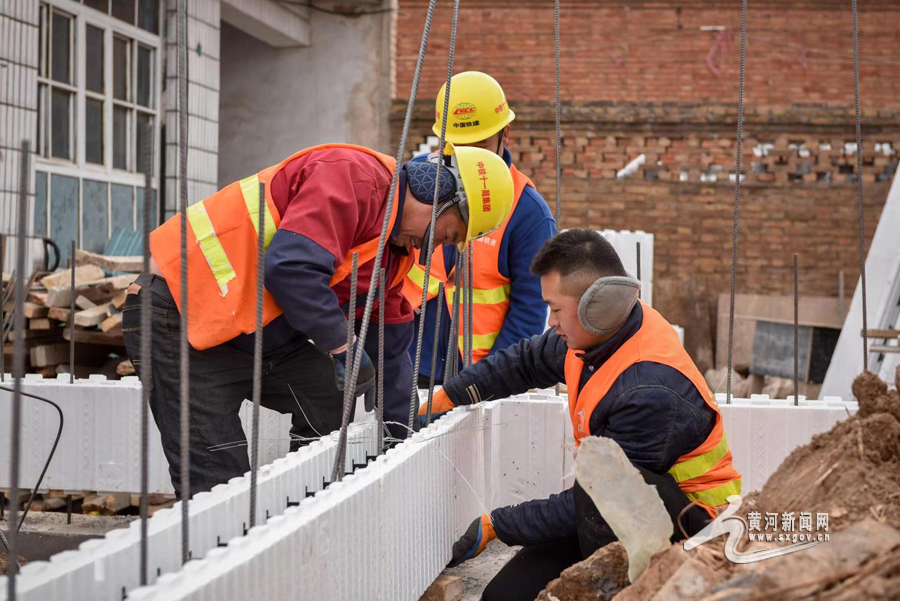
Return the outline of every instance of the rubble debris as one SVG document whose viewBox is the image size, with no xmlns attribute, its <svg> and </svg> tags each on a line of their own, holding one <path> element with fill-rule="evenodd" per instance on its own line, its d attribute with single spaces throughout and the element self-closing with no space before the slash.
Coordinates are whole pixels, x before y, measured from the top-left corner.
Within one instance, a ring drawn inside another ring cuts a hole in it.
<svg viewBox="0 0 900 601">
<path fill-rule="evenodd" d="M 628 555 L 623 545 L 617 541 L 598 550 L 585 560 L 565 569 L 560 577 L 554 580 L 541 592 L 535 601 L 604 601 L 614 598 L 628 583 Z"/>
<path fill-rule="evenodd" d="M 0 553 L 0 575 L 6 575 L 8 567 L 8 553 Z M 24 566 L 28 563 L 26 559 L 21 555 L 17 555 L 20 566 Z"/>
</svg>

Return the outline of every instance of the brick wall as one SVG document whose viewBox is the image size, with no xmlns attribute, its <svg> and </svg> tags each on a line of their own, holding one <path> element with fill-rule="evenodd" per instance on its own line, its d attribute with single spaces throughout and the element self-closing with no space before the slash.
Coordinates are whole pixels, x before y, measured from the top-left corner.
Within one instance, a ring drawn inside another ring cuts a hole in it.
<svg viewBox="0 0 900 601">
<path fill-rule="evenodd" d="M 655 302 L 673 321 L 690 324 L 688 347 L 703 364 L 714 336 L 716 296 L 729 290 L 735 141 L 739 36 L 698 31 L 701 25 L 740 26 L 739 4 L 679 2 L 629 3 L 627 10 L 618 3 L 563 3 L 563 93 L 562 206 L 563 226 L 642 230 L 655 233 Z M 858 279 L 856 168 L 849 3 L 823 2 L 817 11 L 800 1 L 792 10 L 767 5 L 750 9 L 737 292 L 761 294 L 791 294 L 792 252 L 801 254 L 800 294 L 838 296 L 838 272 L 844 269 L 848 298 Z M 552 206 L 555 199 L 555 159 L 552 8 L 527 3 L 470 2 L 461 12 L 455 71 L 478 68 L 498 76 L 517 115 L 510 144 L 516 165 L 533 179 Z M 900 76 L 900 60 L 890 58 L 887 40 L 900 37 L 900 12 L 880 2 L 861 3 L 863 142 L 866 236 L 871 239 L 897 165 L 900 134 L 896 97 Z M 425 141 L 433 112 L 433 97 L 446 75 L 447 14 L 437 12 L 409 145 L 410 150 Z M 425 4 L 401 1 L 397 47 L 398 82 L 392 123 L 398 139 L 413 63 L 420 39 Z M 616 172 L 642 153 L 647 160 L 632 176 L 617 180 Z"/>
</svg>

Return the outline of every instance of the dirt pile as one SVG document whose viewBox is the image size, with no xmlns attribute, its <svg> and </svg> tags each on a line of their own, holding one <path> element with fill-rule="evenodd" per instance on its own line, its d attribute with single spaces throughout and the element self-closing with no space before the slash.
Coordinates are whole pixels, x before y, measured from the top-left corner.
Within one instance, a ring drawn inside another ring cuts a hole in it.
<svg viewBox="0 0 900 601">
<path fill-rule="evenodd" d="M 900 599 L 900 396 L 876 376 L 866 372 L 853 381 L 853 392 L 859 402 L 859 412 L 794 451 L 769 479 L 760 492 L 745 498 L 739 514 L 748 525 L 748 512 L 769 513 L 811 513 L 816 526 L 816 514 L 827 513 L 829 541 L 801 551 L 755 563 L 735 564 L 724 558 L 724 535 L 687 553 L 679 543 L 654 556 L 649 567 L 637 581 L 614 597 L 623 601 L 684 599 L 761 600 L 830 599 L 844 601 L 855 599 Z M 789 545 L 793 541 L 748 543 L 745 532 L 739 551 L 748 552 Z M 598 597 L 554 595 L 561 601 Z"/>
</svg>

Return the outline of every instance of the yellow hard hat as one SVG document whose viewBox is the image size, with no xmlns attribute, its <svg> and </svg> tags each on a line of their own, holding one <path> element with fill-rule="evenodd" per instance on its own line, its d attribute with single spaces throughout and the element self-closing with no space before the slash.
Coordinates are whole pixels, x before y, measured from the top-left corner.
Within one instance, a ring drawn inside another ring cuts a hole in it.
<svg viewBox="0 0 900 601">
<path fill-rule="evenodd" d="M 444 153 L 451 155 L 451 161 L 458 171 L 465 197 L 460 204 L 460 211 L 467 222 L 466 242 L 488 235 L 501 226 L 510 214 L 514 199 L 514 185 L 509 169 L 504 161 L 495 152 L 475 147 L 456 146 L 448 144 Z"/>
<path fill-rule="evenodd" d="M 485 73 L 474 71 L 468 71 L 453 76 L 451 82 L 449 108 L 445 140 L 455 144 L 470 144 L 484 140 L 499 132 L 515 119 L 515 114 L 509 107 L 503 90 L 497 81 Z M 446 83 L 441 88 L 436 99 L 434 134 L 440 136 L 441 131 Z"/>
</svg>

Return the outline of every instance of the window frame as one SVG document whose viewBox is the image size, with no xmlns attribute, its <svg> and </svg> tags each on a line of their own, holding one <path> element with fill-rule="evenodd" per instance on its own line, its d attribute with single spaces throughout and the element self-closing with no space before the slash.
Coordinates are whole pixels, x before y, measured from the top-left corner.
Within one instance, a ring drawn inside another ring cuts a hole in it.
<svg viewBox="0 0 900 601">
<path fill-rule="evenodd" d="M 50 106 L 53 86 L 73 93 L 70 145 L 71 160 L 51 157 L 52 148 L 47 148 L 47 157 L 39 153 L 35 159 L 35 169 L 47 173 L 140 187 L 145 184 L 145 176 L 135 163 L 137 153 L 134 147 L 136 141 L 137 113 L 149 114 L 153 121 L 152 133 L 153 137 L 151 181 L 151 188 L 158 191 L 160 187 L 161 129 L 163 116 L 162 67 L 164 43 L 162 36 L 154 34 L 73 0 L 40 0 L 41 5 L 49 7 L 48 22 L 52 20 L 52 10 L 57 10 L 72 17 L 70 51 L 70 71 L 73 84 L 68 85 L 52 80 L 52 72 L 48 71 L 48 77 L 38 77 L 38 87 L 47 86 L 46 115 L 39 114 L 38 131 L 43 131 L 41 122 L 52 128 Z M 86 37 L 88 24 L 103 30 L 103 51 L 104 93 L 100 94 L 86 90 Z M 86 107 L 88 98 L 103 100 L 103 165 L 86 161 Z M 131 98 L 126 103 L 113 98 L 113 39 L 117 36 L 130 40 L 128 85 Z M 129 112 L 127 170 L 113 168 L 113 105 L 128 107 Z M 151 49 L 151 108 L 137 104 L 137 52 L 141 45 Z M 40 41 L 50 68 L 50 32 L 46 29 Z M 44 139 L 38 139 L 40 153 L 45 150 Z M 163 2 L 160 2 L 158 20 L 162 23 Z"/>
</svg>

